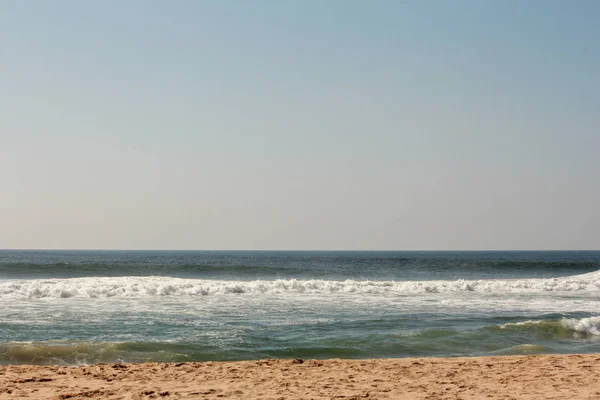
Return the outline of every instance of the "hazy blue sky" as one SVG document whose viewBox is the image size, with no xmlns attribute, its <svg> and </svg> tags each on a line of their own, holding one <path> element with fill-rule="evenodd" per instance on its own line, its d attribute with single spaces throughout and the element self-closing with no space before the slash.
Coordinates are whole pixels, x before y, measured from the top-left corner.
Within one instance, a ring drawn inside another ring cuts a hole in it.
<svg viewBox="0 0 600 400">
<path fill-rule="evenodd" d="M 0 248 L 251 249 L 600 249 L 600 1 L 400 1 L 60 1 L 0 0 Z"/>
</svg>

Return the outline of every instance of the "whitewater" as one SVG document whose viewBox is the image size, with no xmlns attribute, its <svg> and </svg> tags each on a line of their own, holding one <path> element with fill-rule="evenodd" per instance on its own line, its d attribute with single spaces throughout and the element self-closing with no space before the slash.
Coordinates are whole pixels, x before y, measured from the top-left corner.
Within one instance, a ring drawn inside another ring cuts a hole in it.
<svg viewBox="0 0 600 400">
<path fill-rule="evenodd" d="M 0 283 L 0 298 L 72 298 L 171 296 L 222 295 L 229 294 L 261 294 L 304 293 L 309 294 L 332 293 L 444 293 L 450 292 L 531 293 L 548 291 L 565 292 L 587 291 L 592 292 L 600 290 L 600 272 L 589 273 L 570 277 L 543 279 L 487 280 L 425 281 L 400 282 L 396 281 L 366 281 L 346 280 L 342 281 L 320 280 L 305 280 L 289 279 L 245 281 L 225 281 L 160 277 L 113 277 L 29 280 L 19 280 Z"/>
</svg>

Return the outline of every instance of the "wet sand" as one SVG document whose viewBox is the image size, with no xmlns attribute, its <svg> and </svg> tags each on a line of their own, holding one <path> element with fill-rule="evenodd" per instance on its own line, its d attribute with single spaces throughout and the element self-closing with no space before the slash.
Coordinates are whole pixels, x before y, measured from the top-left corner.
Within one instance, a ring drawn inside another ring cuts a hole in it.
<svg viewBox="0 0 600 400">
<path fill-rule="evenodd" d="M 453 358 L 350 360 L 274 360 L 164 364 L 131 364 L 97 365 L 81 367 L 10 365 L 0 366 L 0 399 L 240 399 L 570 399 L 600 399 L 600 354 L 559 355 Z"/>
</svg>

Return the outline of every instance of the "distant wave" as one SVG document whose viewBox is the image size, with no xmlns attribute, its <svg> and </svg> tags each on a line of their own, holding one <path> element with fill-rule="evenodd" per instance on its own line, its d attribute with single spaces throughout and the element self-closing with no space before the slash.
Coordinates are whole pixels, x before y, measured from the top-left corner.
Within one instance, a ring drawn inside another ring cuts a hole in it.
<svg viewBox="0 0 600 400">
<path fill-rule="evenodd" d="M 237 281 L 193 279 L 185 279 L 166 277 L 120 277 L 12 280 L 0 282 L 0 299 L 35 298 L 91 298 L 173 296 L 195 296 L 241 294 L 279 294 L 290 293 L 305 294 L 350 293 L 377 294 L 396 293 L 400 294 L 421 293 L 476 292 L 498 293 L 559 292 L 600 291 L 600 271 L 567 277 L 543 279 L 503 280 L 408 281 L 385 281 L 351 280 L 340 281 L 326 280 L 298 280 L 294 279 Z"/>
<path fill-rule="evenodd" d="M 62 278 L 89 277 L 114 277 L 137 276 L 164 276 L 181 277 L 217 275 L 245 276 L 258 275 L 275 276 L 280 272 L 299 274 L 303 273 L 304 269 L 299 267 L 295 268 L 287 266 L 283 269 L 278 266 L 244 265 L 176 264 L 171 265 L 165 264 L 141 264 L 77 263 L 73 264 L 63 262 L 48 264 L 24 263 L 10 263 L 0 264 L 0 277 L 15 278 L 48 278 L 57 276 Z"/>
<path fill-rule="evenodd" d="M 277 277 L 323 279 L 333 276 L 355 279 L 363 274 L 390 279 L 412 272 L 431 273 L 465 272 L 469 273 L 482 272 L 507 276 L 525 273 L 531 274 L 551 272 L 557 274 L 573 274 L 594 271 L 600 266 L 598 261 L 579 260 L 543 261 L 462 259 L 432 258 L 410 258 L 396 257 L 392 258 L 378 257 L 336 257 L 306 258 L 289 256 L 277 258 L 239 259 L 199 260 L 174 258 L 140 260 L 134 259 L 99 260 L 91 261 L 73 260 L 69 262 L 57 261 L 51 257 L 47 262 L 30 262 L 0 261 L 0 278 L 23 279 L 96 277 L 165 276 L 173 277 L 215 279 L 226 277 L 238 277 L 264 279 Z"/>
</svg>

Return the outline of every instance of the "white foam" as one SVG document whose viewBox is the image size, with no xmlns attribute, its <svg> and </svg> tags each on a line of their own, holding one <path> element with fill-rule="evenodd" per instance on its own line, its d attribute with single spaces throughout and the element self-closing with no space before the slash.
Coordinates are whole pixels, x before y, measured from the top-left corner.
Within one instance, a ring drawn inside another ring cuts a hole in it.
<svg viewBox="0 0 600 400">
<path fill-rule="evenodd" d="M 595 316 L 597 317 L 592 317 L 580 319 L 564 319 L 561 321 L 564 327 L 566 328 L 582 334 L 600 335 L 600 316 Z"/>
<path fill-rule="evenodd" d="M 467 292 L 502 293 L 571 292 L 600 292 L 600 271 L 576 276 L 548 279 L 426 281 L 378 281 L 356 280 L 337 281 L 325 280 L 297 280 L 293 279 L 242 281 L 187 279 L 164 277 L 118 277 L 18 280 L 0 282 L 0 298 L 99 298 L 122 297 L 177 296 L 221 295 L 228 294 L 275 294 L 290 293 L 307 294 L 330 293 L 357 293 L 380 294 L 395 293 L 399 294 Z"/>
<path fill-rule="evenodd" d="M 533 321 L 534 320 L 530 320 L 526 321 L 510 323 L 506 323 L 500 326 L 501 329 L 510 329 L 515 327 L 528 326 L 538 325 L 544 322 L 543 320 Z"/>
</svg>

